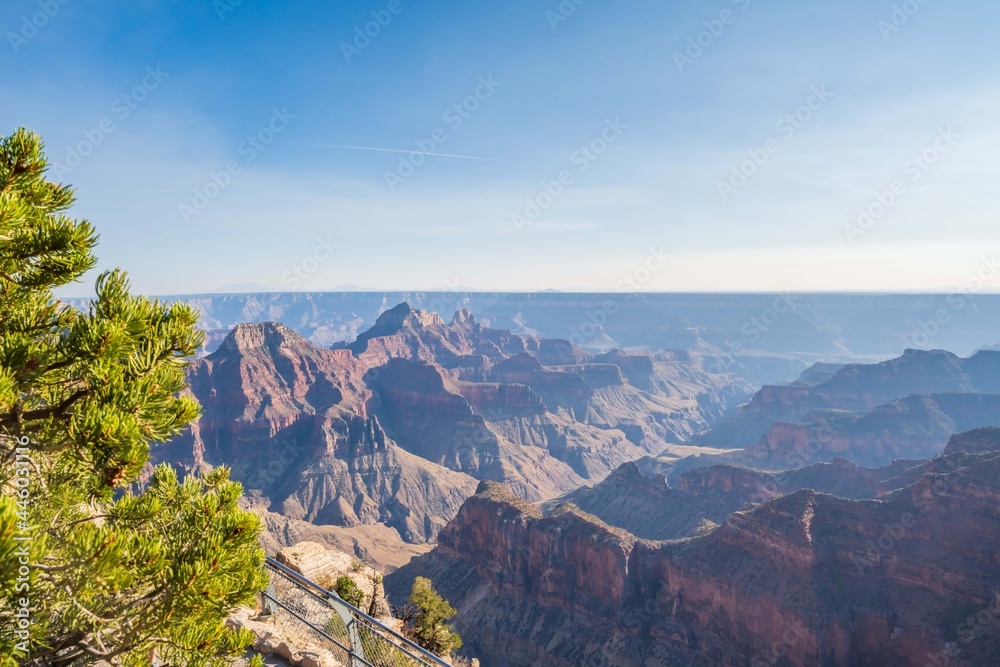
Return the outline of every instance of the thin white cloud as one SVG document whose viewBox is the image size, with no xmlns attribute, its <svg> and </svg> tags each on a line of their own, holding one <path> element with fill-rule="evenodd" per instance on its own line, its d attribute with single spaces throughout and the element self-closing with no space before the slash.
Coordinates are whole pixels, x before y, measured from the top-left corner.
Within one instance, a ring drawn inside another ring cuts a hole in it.
<svg viewBox="0 0 1000 667">
<path fill-rule="evenodd" d="M 441 157 L 482 161 L 509 163 L 534 164 L 563 167 L 568 166 L 564 164 L 528 161 L 465 155 L 435 152 L 431 152 L 351 145 L 332 144 L 313 142 L 294 142 L 299 145 L 330 148 L 395 153 L 421 155 L 428 157 Z"/>
</svg>

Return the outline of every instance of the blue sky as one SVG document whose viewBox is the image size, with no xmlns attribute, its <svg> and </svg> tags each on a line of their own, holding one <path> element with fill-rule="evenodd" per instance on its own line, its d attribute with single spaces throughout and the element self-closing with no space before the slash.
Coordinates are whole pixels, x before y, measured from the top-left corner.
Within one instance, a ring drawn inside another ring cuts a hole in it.
<svg viewBox="0 0 1000 667">
<path fill-rule="evenodd" d="M 644 2 L 551 1 L 434 3 L 420 0 L 353 2 L 7 0 L 0 9 L 1 134 L 23 125 L 42 133 L 60 180 L 78 186 L 78 213 L 99 226 L 102 267 L 123 266 L 141 291 L 158 294 L 190 293 L 249 283 L 280 289 L 324 290 L 350 285 L 383 289 L 615 289 L 626 278 L 642 290 L 954 290 L 967 286 L 996 292 L 1000 276 L 986 278 L 999 245 L 1000 53 L 994 33 L 1000 14 L 997 3 L 930 0 Z M 410 173 L 399 160 L 421 163 Z M 87 294 L 87 283 L 65 292 Z"/>
</svg>

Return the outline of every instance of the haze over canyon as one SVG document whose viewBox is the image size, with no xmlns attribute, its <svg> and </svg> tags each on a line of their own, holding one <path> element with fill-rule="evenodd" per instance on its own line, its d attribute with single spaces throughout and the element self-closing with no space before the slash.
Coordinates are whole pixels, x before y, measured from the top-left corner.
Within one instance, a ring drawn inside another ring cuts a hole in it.
<svg viewBox="0 0 1000 667">
<path fill-rule="evenodd" d="M 948 300 L 943 296 L 510 294 L 414 295 L 437 311 L 386 301 L 394 294 L 315 294 L 231 295 L 182 298 L 198 306 L 214 340 L 188 371 L 190 392 L 203 406 L 203 415 L 187 433 L 154 451 L 154 460 L 191 472 L 227 465 L 248 494 L 244 504 L 265 517 L 269 551 L 309 540 L 345 552 L 384 571 L 389 600 L 401 604 L 415 577 L 426 575 L 455 606 L 466 653 L 488 665 L 909 665 L 942 658 L 982 666 L 1000 648 L 994 622 L 968 627 L 963 618 L 1000 611 L 1000 481 L 992 467 L 1000 455 L 1000 350 L 993 344 L 1000 299 L 980 298 L 933 333 L 936 341 L 958 342 L 964 356 L 940 349 L 900 348 Z M 611 300 L 616 306 L 588 339 L 572 340 L 573 332 Z M 446 298 L 467 305 L 442 318 Z"/>
</svg>

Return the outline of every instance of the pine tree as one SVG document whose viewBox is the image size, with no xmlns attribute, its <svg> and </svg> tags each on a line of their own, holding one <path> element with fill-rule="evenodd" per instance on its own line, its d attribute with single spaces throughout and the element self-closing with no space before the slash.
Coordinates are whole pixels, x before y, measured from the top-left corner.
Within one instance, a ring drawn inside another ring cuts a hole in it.
<svg viewBox="0 0 1000 667">
<path fill-rule="evenodd" d="M 415 615 L 411 629 L 415 641 L 424 648 L 440 656 L 446 656 L 463 645 L 461 639 L 445 622 L 456 615 L 456 610 L 436 592 L 430 579 L 423 577 L 416 577 L 407 601 L 415 608 Z"/>
<path fill-rule="evenodd" d="M 72 189 L 45 180 L 46 161 L 40 137 L 23 129 L 0 139 L 0 490 L 0 666 L 90 664 L 101 660 L 130 667 L 150 664 L 153 654 L 168 665 L 216 665 L 251 642 L 250 633 L 227 630 L 223 619 L 236 606 L 249 603 L 266 584 L 258 540 L 260 518 L 237 507 L 242 490 L 225 469 L 181 481 L 170 467 L 158 467 L 140 492 L 133 490 L 149 459 L 150 446 L 174 437 L 199 414 L 196 401 L 182 395 L 186 361 L 203 342 L 191 307 L 132 296 L 126 274 L 114 269 L 97 278 L 96 298 L 85 312 L 55 300 L 52 289 L 75 281 L 96 264 L 93 249 L 98 239 L 92 224 L 65 214 L 75 200 Z"/>
<path fill-rule="evenodd" d="M 354 580 L 349 575 L 342 575 L 336 581 L 334 589 L 338 596 L 350 605 L 360 608 L 364 599 L 364 593 Z"/>
</svg>

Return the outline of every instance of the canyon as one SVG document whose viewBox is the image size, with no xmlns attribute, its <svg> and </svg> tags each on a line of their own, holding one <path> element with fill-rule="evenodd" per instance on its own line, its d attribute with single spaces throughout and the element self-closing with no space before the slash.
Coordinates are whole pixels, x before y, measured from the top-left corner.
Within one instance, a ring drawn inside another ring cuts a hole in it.
<svg viewBox="0 0 1000 667">
<path fill-rule="evenodd" d="M 386 573 L 386 594 L 399 605 L 416 576 L 428 576 L 460 612 L 454 622 L 466 641 L 465 654 L 489 665 L 832 665 L 979 664 L 997 648 L 992 634 L 977 624 L 971 638 L 965 617 L 997 608 L 1000 435 L 1000 352 L 984 348 L 964 357 L 940 350 L 914 350 L 871 361 L 815 348 L 791 357 L 759 350 L 754 363 L 697 335 L 685 349 L 602 349 L 537 334 L 523 314 L 486 321 L 462 307 L 448 317 L 402 303 L 382 309 L 370 325 L 359 319 L 353 336 L 324 345 L 279 322 L 238 323 L 188 368 L 189 389 L 204 411 L 189 431 L 154 450 L 154 460 L 191 472 L 226 464 L 245 489 L 244 505 L 264 517 L 262 542 L 270 554 L 304 541 L 346 553 Z M 757 385 L 753 379 L 773 375 L 788 380 Z"/>
<path fill-rule="evenodd" d="M 152 463 L 167 462 L 184 471 L 200 471 L 226 464 L 245 488 L 247 505 L 265 516 L 271 546 L 288 545 L 293 538 L 323 541 L 389 568 L 405 562 L 397 553 L 422 553 L 484 478 L 506 484 L 527 499 L 543 501 L 601 479 L 625 462 L 650 455 L 701 430 L 748 395 L 753 387 L 735 375 L 707 372 L 700 356 L 688 354 L 636 355 L 619 351 L 593 356 L 567 341 L 523 337 L 479 324 L 468 311 L 458 311 L 447 324 L 439 315 L 402 305 L 384 311 L 372 328 L 351 343 L 319 348 L 282 323 L 242 324 L 233 329 L 214 352 L 191 363 L 188 390 L 202 405 L 203 414 L 187 433 L 155 449 Z"/>
<path fill-rule="evenodd" d="M 566 502 L 545 511 L 492 482 L 483 482 L 440 536 L 437 547 L 386 578 L 390 598 L 414 575 L 429 576 L 459 610 L 456 626 L 484 665 L 828 665 L 833 666 L 943 664 L 989 665 L 1000 649 L 1000 428 L 975 430 L 952 438 L 942 455 L 913 465 L 920 470 L 894 477 L 884 471 L 870 471 L 871 481 L 897 479 L 883 490 L 870 483 L 866 500 L 840 498 L 808 488 L 733 512 L 719 525 L 706 527 L 685 539 L 643 540 Z M 858 471 L 844 465 L 810 472 L 831 484 L 845 470 L 856 479 Z M 729 486 L 716 477 L 700 488 Z M 699 485 L 689 480 L 687 494 Z"/>
</svg>

